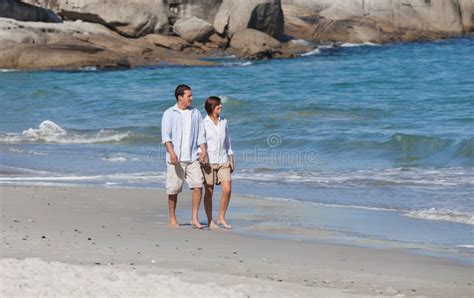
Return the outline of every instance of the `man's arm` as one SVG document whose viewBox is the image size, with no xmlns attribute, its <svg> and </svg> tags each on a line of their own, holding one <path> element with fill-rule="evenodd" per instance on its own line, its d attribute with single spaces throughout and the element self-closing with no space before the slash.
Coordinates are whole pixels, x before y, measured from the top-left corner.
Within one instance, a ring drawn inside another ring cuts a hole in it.
<svg viewBox="0 0 474 298">
<path fill-rule="evenodd" d="M 168 153 L 170 156 L 170 163 L 174 165 L 177 165 L 179 162 L 178 158 L 175 152 L 174 151 L 174 147 L 171 141 L 165 143 L 166 149 Z"/>
<path fill-rule="evenodd" d="M 202 117 L 200 112 L 198 110 L 198 145 L 200 149 L 199 155 L 199 159 L 202 163 L 206 163 L 208 162 L 207 153 L 207 147 L 205 134 L 205 130 Z"/>
<path fill-rule="evenodd" d="M 170 163 L 174 165 L 177 165 L 179 161 L 175 152 L 174 153 L 174 148 L 173 144 L 171 140 L 172 134 L 172 130 L 171 132 L 172 125 L 169 113 L 165 112 L 163 115 L 162 122 L 162 141 L 165 146 L 167 151 L 170 156 Z"/>
</svg>

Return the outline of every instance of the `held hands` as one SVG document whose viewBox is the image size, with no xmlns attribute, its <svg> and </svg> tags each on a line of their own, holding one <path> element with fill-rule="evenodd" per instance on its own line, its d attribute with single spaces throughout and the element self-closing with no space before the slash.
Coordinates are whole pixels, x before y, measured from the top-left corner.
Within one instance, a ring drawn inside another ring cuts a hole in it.
<svg viewBox="0 0 474 298">
<path fill-rule="evenodd" d="M 230 169 L 231 171 L 231 175 L 234 172 L 235 168 L 234 160 L 234 156 L 232 155 L 228 155 Z"/>
<path fill-rule="evenodd" d="M 175 152 L 170 152 L 170 164 L 175 165 L 175 166 L 178 165 L 179 161 L 177 156 Z"/>
<path fill-rule="evenodd" d="M 203 164 L 207 164 L 208 162 L 207 153 L 206 151 L 202 151 L 202 149 L 199 153 L 199 161 Z"/>
</svg>

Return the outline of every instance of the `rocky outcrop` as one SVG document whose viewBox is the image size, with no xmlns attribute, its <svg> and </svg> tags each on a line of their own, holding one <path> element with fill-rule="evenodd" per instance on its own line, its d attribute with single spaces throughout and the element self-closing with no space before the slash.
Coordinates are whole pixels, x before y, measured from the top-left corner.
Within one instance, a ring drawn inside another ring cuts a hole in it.
<svg viewBox="0 0 474 298">
<path fill-rule="evenodd" d="M 212 24 L 219 8 L 222 3 L 222 0 L 166 0 L 169 7 L 168 16 L 171 24 L 174 24 L 177 20 L 195 17 L 202 19 Z"/>
<path fill-rule="evenodd" d="M 175 33 L 187 41 L 191 43 L 198 41 L 207 41 L 210 36 L 214 31 L 213 25 L 204 20 L 200 19 L 196 17 L 190 17 L 192 18 L 181 19 L 176 22 L 173 27 L 173 32 Z"/>
<path fill-rule="evenodd" d="M 59 12 L 59 5 L 62 0 L 21 0 L 22 2 L 30 4 L 35 6 L 49 9 L 55 12 L 55 13 Z"/>
<path fill-rule="evenodd" d="M 248 0 L 244 1 L 224 0 L 23 0 L 42 8 L 26 4 L 18 0 L 2 0 L 0 4 L 0 16 L 0 68 L 40 69 L 44 68 L 115 67 L 166 63 L 196 65 L 208 65 L 212 63 L 198 59 L 220 52 L 224 55 L 235 54 L 242 58 L 261 59 L 292 56 L 292 54 L 311 50 L 309 43 L 288 42 L 288 35 L 309 40 L 359 43 L 368 41 L 378 43 L 426 39 L 431 40 L 474 31 L 474 1 L 470 0 Z M 36 22 L 24 22 L 15 20 L 28 20 Z M 273 37 L 280 38 L 281 43 Z"/>
<path fill-rule="evenodd" d="M 150 43 L 154 45 L 172 50 L 179 51 L 191 46 L 188 42 L 181 38 L 176 36 L 163 35 L 159 34 L 150 34 L 146 36 L 141 38 L 140 40 L 145 42 L 146 43 Z"/>
<path fill-rule="evenodd" d="M 111 1 L 89 0 L 61 0 L 59 7 L 61 16 L 65 19 L 70 20 L 75 20 L 79 19 L 89 22 L 102 24 L 123 35 L 129 37 L 139 37 L 148 34 L 166 31 L 168 27 L 167 9 L 163 2 L 158 0 L 115 0 Z"/>
<path fill-rule="evenodd" d="M 283 33 L 283 27 L 284 23 L 283 14 L 279 0 L 252 0 L 242 1 L 224 0 L 218 11 L 214 21 L 214 29 L 220 34 L 225 34 L 230 37 L 235 33 L 244 29 L 249 28 L 261 31 L 273 36 L 277 37 Z"/>
<path fill-rule="evenodd" d="M 164 63 L 194 65 L 213 65 L 212 62 L 198 60 L 199 56 L 192 50 L 185 52 L 180 51 L 192 46 L 180 37 L 164 36 L 153 34 L 143 38 L 137 39 L 126 38 L 102 25 L 80 21 L 66 21 L 60 23 L 23 22 L 5 18 L 0 18 L 0 68 L 27 69 L 49 69 L 53 68 L 68 69 L 75 69 L 88 67 L 101 68 L 130 67 L 138 65 L 155 65 Z M 176 46 L 175 50 L 169 50 Z M 168 43 L 169 49 L 165 47 Z"/>
<path fill-rule="evenodd" d="M 464 32 L 473 32 L 474 30 L 474 1 L 472 0 L 459 0 L 460 9 L 462 21 Z"/>
<path fill-rule="evenodd" d="M 352 0 L 282 0 L 284 10 L 286 18 L 286 31 L 293 35 L 308 37 L 315 40 L 325 41 L 375 42 L 380 43 L 396 41 L 407 41 L 429 39 L 438 39 L 443 37 L 460 35 L 470 30 L 469 16 L 472 16 L 472 1 L 466 0 Z"/>
<path fill-rule="evenodd" d="M 20 43 L 2 42 L 0 46 L 0 68 L 9 69 L 52 69 L 56 68 L 65 69 L 78 69 L 87 67 L 104 68 L 131 67 L 126 56 L 98 47 L 88 45 L 86 46 L 77 44 L 73 45 L 50 45 L 44 44 L 40 45 L 32 44 Z"/>
<path fill-rule="evenodd" d="M 269 35 L 260 31 L 252 29 L 243 29 L 243 30 L 236 32 L 232 37 L 230 44 L 230 46 L 236 50 L 239 57 L 250 59 L 264 59 L 273 58 L 278 52 L 281 46 L 280 42 Z"/>
<path fill-rule="evenodd" d="M 48 22 L 61 22 L 61 19 L 51 10 L 38 7 L 14 0 L 2 0 L 0 3 L 0 17 L 6 18 L 10 18 L 23 21 Z"/>
</svg>

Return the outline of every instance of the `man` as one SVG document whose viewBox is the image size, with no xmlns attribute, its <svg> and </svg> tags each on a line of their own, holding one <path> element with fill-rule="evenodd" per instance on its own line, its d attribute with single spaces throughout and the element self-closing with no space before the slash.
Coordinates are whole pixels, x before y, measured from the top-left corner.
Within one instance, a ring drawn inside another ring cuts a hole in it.
<svg viewBox="0 0 474 298">
<path fill-rule="evenodd" d="M 191 104 L 193 99 L 191 88 L 183 84 L 177 86 L 175 90 L 176 104 L 164 112 L 162 120 L 162 142 L 166 146 L 167 154 L 167 176 L 166 187 L 168 196 L 168 200 L 170 219 L 170 226 L 179 227 L 175 213 L 178 195 L 182 190 L 183 182 L 185 179 L 189 187 L 193 191 L 192 198 L 192 217 L 191 224 L 197 228 L 203 228 L 198 219 L 198 211 L 201 199 L 203 178 L 201 169 L 200 162 L 207 163 L 207 152 L 203 122 L 201 114 L 198 109 L 192 107 Z"/>
</svg>

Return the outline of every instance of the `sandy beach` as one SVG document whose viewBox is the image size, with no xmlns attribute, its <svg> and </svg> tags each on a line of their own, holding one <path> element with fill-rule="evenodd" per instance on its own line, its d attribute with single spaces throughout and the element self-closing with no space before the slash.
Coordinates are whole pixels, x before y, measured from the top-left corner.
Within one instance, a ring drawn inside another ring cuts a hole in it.
<svg viewBox="0 0 474 298">
<path fill-rule="evenodd" d="M 188 225 L 190 214 L 190 192 L 185 192 L 178 202 L 178 218 L 182 226 L 177 229 L 167 227 L 167 200 L 163 191 L 148 189 L 124 189 L 75 187 L 1 186 L 1 250 L 0 293 L 1 297 L 20 296 L 84 296 L 175 296 L 182 297 L 191 295 L 229 297 L 358 297 L 372 296 L 387 297 L 472 297 L 474 273 L 472 266 L 444 258 L 415 254 L 388 247 L 380 248 L 356 245 L 324 243 L 327 231 L 313 231 L 286 228 L 282 226 L 262 227 L 250 216 L 244 217 L 243 208 L 253 209 L 264 208 L 282 216 L 289 210 L 289 204 L 235 196 L 232 200 L 229 219 L 236 226 L 234 230 L 197 230 Z M 309 234 L 318 236 L 319 241 L 306 241 Z M 271 234 L 291 235 L 284 240 Z"/>
</svg>

